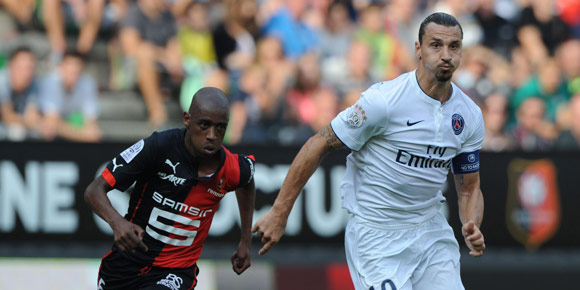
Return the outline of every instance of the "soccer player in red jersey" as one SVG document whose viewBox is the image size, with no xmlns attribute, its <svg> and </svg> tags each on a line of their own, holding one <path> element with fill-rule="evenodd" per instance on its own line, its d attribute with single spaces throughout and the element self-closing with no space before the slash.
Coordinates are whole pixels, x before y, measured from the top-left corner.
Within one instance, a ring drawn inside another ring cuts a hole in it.
<svg viewBox="0 0 580 290">
<path fill-rule="evenodd" d="M 222 144 L 229 119 L 230 103 L 225 93 L 216 88 L 207 87 L 201 89 L 195 94 L 188 112 L 184 112 L 183 120 L 185 128 L 155 132 L 149 137 L 139 141 L 112 159 L 102 173 L 86 188 L 85 199 L 95 212 L 109 224 L 114 232 L 114 244 L 111 251 L 103 258 L 99 272 L 98 289 L 193 289 L 197 282 L 198 267 L 196 263 L 199 258 L 214 215 L 222 198 L 230 191 L 235 191 L 241 216 L 241 240 L 231 259 L 234 271 L 239 275 L 250 266 L 251 228 L 254 204 L 255 188 L 253 179 L 254 167 L 254 157 L 231 153 Z M 135 183 L 129 202 L 128 213 L 123 217 L 112 206 L 106 194 L 113 189 L 126 190 Z"/>
</svg>

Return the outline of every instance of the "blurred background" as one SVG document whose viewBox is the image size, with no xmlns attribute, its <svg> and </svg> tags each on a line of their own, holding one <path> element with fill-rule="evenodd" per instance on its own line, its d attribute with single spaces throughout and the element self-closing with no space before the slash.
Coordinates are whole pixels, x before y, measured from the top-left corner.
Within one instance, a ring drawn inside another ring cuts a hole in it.
<svg viewBox="0 0 580 290">
<path fill-rule="evenodd" d="M 154 0 L 0 0 L 0 209 L 0 289 L 95 289 L 100 258 L 111 248 L 112 232 L 83 202 L 84 189 L 110 159 L 135 142 L 157 130 L 178 127 L 195 91 L 204 86 L 216 86 L 232 97 L 231 121 L 224 141 L 232 152 L 255 154 L 257 194 L 255 220 L 268 210 L 300 145 L 326 125 L 339 112 L 354 103 L 368 86 L 416 68 L 414 48 L 420 22 L 429 14 L 439 10 L 456 16 L 464 30 L 462 62 L 453 79 L 482 109 L 486 127 L 481 163 L 482 188 L 487 202 L 483 228 L 488 249 L 482 259 L 469 258 L 460 235 L 455 191 L 451 181 L 445 189 L 447 204 L 444 210 L 462 245 L 462 276 L 466 289 L 577 289 L 580 281 L 580 182 L 577 169 L 580 159 L 580 0 Z M 338 190 L 347 150 L 328 155 L 305 189 L 292 212 L 285 237 L 270 254 L 257 256 L 258 240 L 254 239 L 253 267 L 241 276 L 235 276 L 228 261 L 236 246 L 239 231 L 237 205 L 231 194 L 222 201 L 200 261 L 199 289 L 352 289 L 343 251 L 343 232 L 346 221 Z M 112 191 L 111 198 L 117 210 L 126 212 L 128 193 Z"/>
</svg>

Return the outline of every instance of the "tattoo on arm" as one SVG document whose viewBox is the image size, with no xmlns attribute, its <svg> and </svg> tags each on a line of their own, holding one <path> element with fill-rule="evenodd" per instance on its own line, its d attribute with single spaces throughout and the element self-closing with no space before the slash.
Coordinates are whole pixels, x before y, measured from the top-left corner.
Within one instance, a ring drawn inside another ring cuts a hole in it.
<svg viewBox="0 0 580 290">
<path fill-rule="evenodd" d="M 458 178 L 456 178 L 458 185 L 463 186 L 465 185 L 465 181 L 464 176 L 463 174 L 459 174 L 455 176 Z"/>
<path fill-rule="evenodd" d="M 344 145 L 340 139 L 336 136 L 330 125 L 327 125 L 326 127 L 321 130 L 318 134 L 324 137 L 327 143 L 328 147 L 328 151 L 330 151 L 343 147 Z"/>
</svg>

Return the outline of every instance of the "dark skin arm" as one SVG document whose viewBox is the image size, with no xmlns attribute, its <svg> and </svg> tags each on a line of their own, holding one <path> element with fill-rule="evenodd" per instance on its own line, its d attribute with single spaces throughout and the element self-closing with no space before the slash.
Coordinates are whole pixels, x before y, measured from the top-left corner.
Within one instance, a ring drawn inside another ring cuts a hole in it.
<svg viewBox="0 0 580 290">
<path fill-rule="evenodd" d="M 110 225 L 114 232 L 114 241 L 121 250 L 129 254 L 135 253 L 137 249 L 144 251 L 148 251 L 148 248 L 142 240 L 145 233 L 141 227 L 128 221 L 114 209 L 107 195 L 108 192 L 112 189 L 102 176 L 99 176 L 87 187 L 84 196 L 86 202 L 90 205 L 94 212 L 102 218 Z"/>
<path fill-rule="evenodd" d="M 252 236 L 251 235 L 251 228 L 254 210 L 255 188 L 254 179 L 249 184 L 236 190 L 236 196 L 239 208 L 241 220 L 241 236 L 237 251 L 232 255 L 231 260 L 234 272 L 239 275 L 251 266 L 251 257 L 250 252 Z"/>
<path fill-rule="evenodd" d="M 455 185 L 457 189 L 459 213 L 462 224 L 462 231 L 466 244 L 470 250 L 470 255 L 476 257 L 482 256 L 485 246 L 484 237 L 480 230 L 483 217 L 484 205 L 483 195 L 480 188 L 480 179 L 479 172 L 454 175 Z"/>
<path fill-rule="evenodd" d="M 305 143 L 293 161 L 272 208 L 256 222 L 251 232 L 256 232 L 264 245 L 259 251 L 260 256 L 264 254 L 271 248 L 276 245 L 285 231 L 287 220 L 293 205 L 305 184 L 315 171 L 323 157 L 329 152 L 345 146 L 335 134 L 329 124 Z"/>
</svg>

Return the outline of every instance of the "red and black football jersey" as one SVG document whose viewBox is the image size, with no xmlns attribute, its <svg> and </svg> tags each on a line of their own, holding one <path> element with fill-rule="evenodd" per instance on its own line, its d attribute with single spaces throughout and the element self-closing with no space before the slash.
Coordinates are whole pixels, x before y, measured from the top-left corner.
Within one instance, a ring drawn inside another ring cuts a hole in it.
<svg viewBox="0 0 580 290">
<path fill-rule="evenodd" d="M 218 151 L 221 161 L 217 170 L 213 175 L 205 177 L 197 176 L 199 164 L 185 147 L 185 129 L 172 129 L 154 134 L 136 143 L 115 157 L 103 171 L 102 175 L 109 185 L 123 192 L 136 183 L 131 195 L 126 219 L 142 227 L 146 233 L 144 240 L 149 249 L 147 252 L 138 251 L 129 257 L 140 263 L 153 266 L 179 268 L 193 266 L 200 257 L 202 246 L 208 234 L 213 217 L 224 194 L 251 183 L 254 168 L 253 157 L 231 153 L 224 146 Z"/>
</svg>

